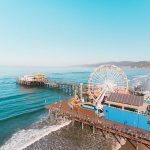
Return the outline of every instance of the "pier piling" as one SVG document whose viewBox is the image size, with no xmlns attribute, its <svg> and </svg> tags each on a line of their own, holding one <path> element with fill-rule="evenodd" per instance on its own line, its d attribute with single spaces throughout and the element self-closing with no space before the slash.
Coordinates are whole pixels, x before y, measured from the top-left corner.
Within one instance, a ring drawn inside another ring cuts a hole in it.
<svg viewBox="0 0 150 150">
<path fill-rule="evenodd" d="M 96 129 L 100 129 L 101 130 L 104 137 L 106 140 L 108 137 L 107 133 L 108 134 L 113 134 L 117 136 L 117 137 L 119 136 L 129 140 L 131 144 L 131 140 L 135 142 L 144 144 L 148 146 L 150 146 L 150 134 L 149 132 L 142 129 L 137 128 L 122 124 L 101 118 L 97 116 L 94 116 L 94 114 L 92 114 L 87 117 L 87 116 L 86 112 L 84 112 L 76 111 L 75 109 L 71 109 L 68 103 L 72 101 L 75 98 L 71 98 L 64 100 L 47 106 L 47 109 L 50 109 L 54 112 L 52 113 L 58 113 L 58 117 L 59 116 L 64 116 L 68 119 L 74 122 L 75 121 L 79 122 L 81 123 L 81 127 L 82 129 L 84 128 L 84 124 L 88 125 L 92 127 L 92 131 L 94 134 Z M 139 146 L 135 144 L 134 147 L 134 149 L 139 149 Z M 58 110 L 61 103 L 61 108 L 59 112 L 59 114 L 58 111 Z M 120 140 L 119 137 L 118 140 Z"/>
<path fill-rule="evenodd" d="M 102 117 L 99 117 L 94 114 L 89 115 L 86 111 L 80 112 L 77 111 L 68 106 L 69 101 L 70 102 L 74 100 L 71 98 L 46 106 L 48 110 L 49 108 L 49 116 L 52 117 L 52 113 L 56 119 L 60 116 L 64 118 L 65 119 L 66 118 L 73 121 L 74 125 L 74 121 L 81 122 L 81 126 L 82 130 L 84 128 L 84 124 L 91 126 L 94 134 L 95 133 L 95 129 L 99 129 L 102 130 L 102 133 L 105 138 L 107 138 L 107 133 L 110 134 L 114 134 L 121 137 L 137 142 L 135 146 L 136 150 L 140 149 L 139 148 L 138 143 L 141 143 L 150 146 L 150 134 L 149 132 L 142 129 L 136 128 L 123 124 L 108 120 Z M 69 94 L 71 94 L 75 93 L 79 95 L 82 100 L 82 94 L 80 93 L 87 94 L 88 86 L 86 85 L 82 85 L 82 88 L 80 84 L 75 84 L 59 82 L 54 82 L 46 80 L 47 81 L 31 81 L 33 82 L 27 81 L 20 81 L 22 80 L 18 81 L 18 84 L 23 85 L 29 87 L 43 87 L 51 89 L 58 89 Z M 60 110 L 60 106 L 61 104 L 61 108 Z"/>
<path fill-rule="evenodd" d="M 30 81 L 22 81 L 18 79 L 17 82 L 20 85 L 31 87 L 38 87 L 42 88 L 40 87 L 51 89 L 57 89 L 61 91 L 67 93 L 65 94 L 73 95 L 76 90 L 76 94 L 80 94 L 81 96 L 81 92 L 82 94 L 84 90 L 85 93 L 88 91 L 87 86 L 86 84 L 78 84 L 70 83 L 58 82 L 46 80 L 42 80 L 38 81 L 40 80 Z M 82 96 L 81 97 L 82 99 Z"/>
<path fill-rule="evenodd" d="M 137 141 L 136 146 L 136 150 L 139 150 L 138 143 Z"/>
<path fill-rule="evenodd" d="M 93 124 L 93 135 L 95 132 L 95 126 Z"/>
<path fill-rule="evenodd" d="M 81 126 L 83 130 L 84 126 L 83 122 L 82 121 Z"/>
</svg>

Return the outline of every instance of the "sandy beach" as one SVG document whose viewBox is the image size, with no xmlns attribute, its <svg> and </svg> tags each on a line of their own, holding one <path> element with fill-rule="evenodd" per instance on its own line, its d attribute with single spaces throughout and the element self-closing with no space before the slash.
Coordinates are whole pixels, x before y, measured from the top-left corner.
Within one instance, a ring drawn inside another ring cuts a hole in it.
<svg viewBox="0 0 150 150">
<path fill-rule="evenodd" d="M 125 145 L 124 145 L 118 150 L 134 150 L 135 148 L 131 143 L 127 141 Z M 138 150 L 149 150 L 145 145 L 139 144 L 138 143 L 139 148 L 138 146 Z M 136 145 L 134 141 L 133 143 L 135 145 Z"/>
<path fill-rule="evenodd" d="M 88 149 L 97 150 L 111 150 L 111 140 L 110 138 L 107 140 L 103 137 L 101 132 L 99 132 L 98 130 L 96 134 L 92 134 L 92 130 L 88 127 L 85 127 L 84 130 L 82 130 L 80 124 L 77 124 L 73 125 L 71 124 L 59 130 L 51 133 L 38 141 L 32 144 L 23 150 L 90 150 Z"/>
<path fill-rule="evenodd" d="M 97 130 L 95 134 L 93 134 L 91 128 L 87 126 L 86 125 L 82 131 L 81 126 L 81 124 L 79 123 L 75 123 L 74 126 L 71 122 L 70 124 L 64 127 L 59 130 L 53 132 L 49 134 L 37 141 L 32 144 L 24 149 L 25 150 L 92 150 L 134 150 L 134 147 L 127 141 L 120 149 L 120 145 L 112 135 L 110 135 L 105 139 L 102 134 L 100 130 Z M 140 145 L 139 143 L 139 150 L 148 150 L 144 145 Z"/>
</svg>

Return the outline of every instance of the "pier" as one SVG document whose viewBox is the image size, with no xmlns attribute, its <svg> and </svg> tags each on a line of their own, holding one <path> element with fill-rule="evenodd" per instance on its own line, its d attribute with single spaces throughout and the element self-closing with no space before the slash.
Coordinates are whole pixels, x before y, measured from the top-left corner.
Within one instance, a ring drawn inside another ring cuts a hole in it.
<svg viewBox="0 0 150 150">
<path fill-rule="evenodd" d="M 88 85 L 80 83 L 80 84 L 71 83 L 59 82 L 49 80 L 44 76 L 46 75 L 42 75 L 42 76 L 41 78 L 41 74 L 39 74 L 35 75 L 35 76 L 31 78 L 31 77 L 27 76 L 27 78 L 21 78 L 17 79 L 17 83 L 20 85 L 28 87 L 37 87 L 41 88 L 42 86 L 42 88 L 55 89 L 59 90 L 70 95 L 77 94 L 81 93 L 86 94 L 88 90 Z M 39 77 L 40 75 L 40 79 Z"/>
<path fill-rule="evenodd" d="M 114 121 L 107 120 L 101 117 L 96 116 L 94 112 L 89 110 L 85 110 L 79 109 L 77 110 L 73 109 L 69 106 L 71 102 L 75 100 L 74 98 L 68 98 L 70 99 L 63 100 L 46 106 L 46 109 L 49 111 L 50 117 L 53 113 L 56 118 L 60 116 L 67 119 L 71 120 L 72 122 L 76 121 L 81 123 L 81 128 L 83 129 L 85 124 L 91 126 L 92 131 L 91 132 L 95 133 L 97 129 L 101 130 L 106 139 L 108 134 L 112 134 L 115 136 L 124 137 L 122 138 L 126 139 L 132 143 L 132 141 L 135 141 L 137 144 L 133 147 L 136 147 L 136 150 L 138 150 L 138 143 L 144 144 L 149 150 L 150 148 L 150 132 L 145 130 L 122 124 L 117 122 L 112 122 Z"/>
<path fill-rule="evenodd" d="M 24 86 L 31 87 L 54 89 L 60 90 L 70 95 L 75 96 L 46 106 L 46 108 L 49 112 L 50 116 L 54 115 L 56 119 L 60 116 L 67 119 L 71 120 L 73 122 L 77 121 L 81 123 L 81 128 L 84 129 L 84 125 L 91 126 L 93 134 L 98 130 L 101 130 L 105 138 L 110 134 L 114 135 L 114 137 L 121 137 L 129 141 L 136 150 L 138 150 L 138 144 L 140 143 L 145 145 L 150 150 L 150 109 L 150 104 L 145 101 L 143 96 L 137 96 L 129 93 L 128 86 L 128 81 L 127 77 L 123 71 L 119 67 L 112 65 L 102 65 L 96 69 L 90 76 L 87 84 L 77 84 L 61 82 L 51 81 L 43 74 L 27 75 L 22 77 L 17 80 L 17 83 Z M 135 141 L 136 145 L 132 142 Z"/>
</svg>

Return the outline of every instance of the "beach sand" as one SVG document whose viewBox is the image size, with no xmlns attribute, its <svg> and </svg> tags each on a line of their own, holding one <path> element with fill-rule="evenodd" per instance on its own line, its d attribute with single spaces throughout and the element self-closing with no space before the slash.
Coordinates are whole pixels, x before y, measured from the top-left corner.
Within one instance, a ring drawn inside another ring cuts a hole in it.
<svg viewBox="0 0 150 150">
<path fill-rule="evenodd" d="M 125 145 L 124 145 L 118 150 L 136 150 L 134 146 L 132 146 L 132 145 L 128 140 Z M 149 150 L 146 146 L 142 144 L 138 144 L 138 150 Z M 135 145 L 137 144 L 135 142 L 131 142 Z"/>
<path fill-rule="evenodd" d="M 71 124 L 57 131 L 53 132 L 36 142 L 24 149 L 25 150 L 111 150 L 111 140 L 109 139 L 106 140 L 102 135 L 102 133 L 98 131 L 94 134 L 92 133 L 92 129 L 89 127 L 85 126 L 83 130 L 81 128 L 81 124 L 79 124 L 73 125 Z"/>
<path fill-rule="evenodd" d="M 125 145 L 123 145 L 120 149 L 120 145 L 113 136 L 113 135 L 110 134 L 107 138 L 107 139 L 103 137 L 102 133 L 100 130 L 96 130 L 95 134 L 92 133 L 92 129 L 88 126 L 84 126 L 84 127 L 83 131 L 81 128 L 81 124 L 80 123 L 76 123 L 73 125 L 72 123 L 67 126 L 64 127 L 57 131 L 51 133 L 38 141 L 37 141 L 26 148 L 23 150 L 135 150 L 135 149 L 127 140 L 126 144 L 124 140 L 123 139 L 121 143 L 125 143 Z M 139 144 L 139 150 L 149 150 L 143 145 Z"/>
</svg>

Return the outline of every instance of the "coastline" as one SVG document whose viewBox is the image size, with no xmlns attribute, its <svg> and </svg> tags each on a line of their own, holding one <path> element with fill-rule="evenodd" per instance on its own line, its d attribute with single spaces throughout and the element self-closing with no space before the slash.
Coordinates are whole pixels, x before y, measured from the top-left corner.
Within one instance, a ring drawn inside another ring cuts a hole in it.
<svg viewBox="0 0 150 150">
<path fill-rule="evenodd" d="M 132 150 L 135 148 L 127 141 L 126 141 L 122 138 L 118 138 L 121 144 L 121 146 L 118 142 L 114 136 L 110 134 L 107 138 L 108 139 L 105 138 L 100 130 L 96 130 L 96 131 L 93 135 L 91 128 L 88 126 L 84 126 L 84 129 L 81 128 L 81 124 L 79 123 L 72 123 L 74 122 L 69 123 L 67 120 L 63 123 L 61 119 L 57 122 L 54 121 L 50 123 L 48 118 L 47 117 L 41 122 L 39 122 L 31 128 L 26 130 L 22 130 L 15 134 L 10 141 L 6 143 L 8 144 L 0 148 L 0 149 L 7 150 L 11 149 L 11 148 L 15 149 L 22 150 L 47 150 L 45 149 L 52 150 L 79 150 L 77 149 L 84 150 L 90 150 L 88 149 L 97 150 Z M 143 145 L 139 144 L 139 150 L 149 150 Z M 16 142 L 16 139 L 19 137 L 17 136 L 21 137 Z M 61 125 L 57 126 L 57 123 Z M 22 136 L 25 138 L 21 138 Z"/>
<path fill-rule="evenodd" d="M 53 149 L 58 150 L 90 150 L 88 149 L 97 150 L 111 150 L 111 140 L 109 137 L 107 140 L 103 137 L 101 132 L 99 131 L 96 132 L 96 134 L 93 134 L 90 127 L 86 126 L 85 125 L 84 129 L 81 128 L 81 124 L 76 123 L 73 125 L 72 123 L 56 131 L 49 134 L 37 141 L 32 144 L 24 149 L 25 150 L 55 150 Z"/>
<path fill-rule="evenodd" d="M 65 126 L 62 128 L 49 134 L 38 140 L 33 143 L 25 148 L 24 150 L 43 150 L 47 149 L 51 150 L 55 149 L 56 150 L 79 150 L 77 149 L 84 150 L 90 150 L 88 149 L 97 150 L 133 150 L 133 148 L 129 142 L 128 141 L 126 142 L 122 137 L 120 140 L 121 146 L 112 135 L 109 135 L 107 139 L 104 138 L 100 130 L 97 130 L 95 134 L 93 134 L 90 127 L 86 126 L 85 125 L 84 129 L 81 129 L 81 124 L 77 123 L 74 124 L 70 123 L 69 125 Z M 139 146 L 139 150 L 147 150 L 149 149 L 144 149 L 144 146 Z"/>
</svg>

